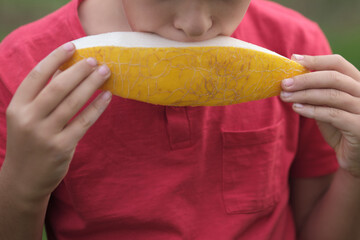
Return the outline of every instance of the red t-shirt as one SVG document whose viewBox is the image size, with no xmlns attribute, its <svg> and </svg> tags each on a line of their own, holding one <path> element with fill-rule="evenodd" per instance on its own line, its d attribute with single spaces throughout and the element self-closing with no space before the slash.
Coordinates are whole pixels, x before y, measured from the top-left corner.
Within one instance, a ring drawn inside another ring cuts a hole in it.
<svg viewBox="0 0 360 240">
<path fill-rule="evenodd" d="M 135 239 L 159 240 L 186 239 L 237 239 L 258 240 L 262 239 L 287 240 L 296 239 L 291 209 L 289 205 L 289 177 L 312 177 L 333 173 L 337 168 L 334 153 L 323 140 L 313 120 L 303 118 L 293 112 L 290 105 L 282 102 L 278 97 L 225 107 L 163 107 L 114 97 L 108 109 L 79 143 L 68 174 L 52 195 L 47 213 L 46 223 L 50 240 Z M 34 23 L 24 26 L 11 34 L 0 44 L 0 163 L 4 160 L 6 139 L 5 110 L 19 84 L 36 64 L 58 46 L 71 40 L 85 36 L 77 14 L 78 0 L 74 0 L 56 12 Z M 232 36 L 265 47 L 288 57 L 293 53 L 308 54 L 330 54 L 330 49 L 327 41 L 317 25 L 293 11 L 269 1 L 253 0 L 243 21 Z"/>
</svg>

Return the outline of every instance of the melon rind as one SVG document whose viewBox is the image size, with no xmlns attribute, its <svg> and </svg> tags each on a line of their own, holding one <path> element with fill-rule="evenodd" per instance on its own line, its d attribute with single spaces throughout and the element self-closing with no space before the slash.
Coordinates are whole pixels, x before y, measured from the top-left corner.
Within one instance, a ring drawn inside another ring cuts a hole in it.
<svg viewBox="0 0 360 240">
<path fill-rule="evenodd" d="M 264 48 L 229 37 L 221 36 L 207 41 L 190 43 L 173 41 L 148 33 L 116 32 L 86 37 L 73 41 L 77 49 L 72 59 L 63 66 L 63 70 L 84 58 L 95 57 L 100 64 L 107 64 L 112 73 L 110 79 L 102 86 L 102 90 L 109 90 L 115 95 L 126 98 L 158 105 L 175 106 L 222 106 L 263 99 L 279 95 L 281 89 L 280 85 L 282 80 L 291 77 L 308 72 L 303 66 Z"/>
</svg>

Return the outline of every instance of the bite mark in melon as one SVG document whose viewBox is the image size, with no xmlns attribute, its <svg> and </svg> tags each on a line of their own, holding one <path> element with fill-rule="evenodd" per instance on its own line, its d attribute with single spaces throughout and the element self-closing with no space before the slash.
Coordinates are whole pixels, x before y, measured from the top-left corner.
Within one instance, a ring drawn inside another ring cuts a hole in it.
<svg viewBox="0 0 360 240">
<path fill-rule="evenodd" d="M 172 41 L 153 34 L 145 33 L 115 32 L 86 37 L 73 41 L 77 49 L 72 59 L 63 66 L 63 70 L 84 58 L 93 57 L 101 64 L 107 64 L 112 72 L 110 79 L 102 86 L 102 90 L 109 90 L 115 95 L 126 98 L 159 105 L 176 106 L 216 106 L 227 105 L 262 99 L 278 95 L 281 90 L 280 84 L 283 79 L 306 73 L 306 69 L 299 64 L 264 48 L 229 37 L 221 36 L 206 41 L 189 43 Z"/>
</svg>

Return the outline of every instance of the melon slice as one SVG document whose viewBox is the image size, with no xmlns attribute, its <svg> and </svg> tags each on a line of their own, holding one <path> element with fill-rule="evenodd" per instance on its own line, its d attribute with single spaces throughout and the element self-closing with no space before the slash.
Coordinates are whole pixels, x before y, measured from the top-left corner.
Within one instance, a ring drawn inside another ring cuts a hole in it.
<svg viewBox="0 0 360 240">
<path fill-rule="evenodd" d="M 179 42 L 166 39 L 154 34 L 146 33 L 122 32 L 114 32 L 81 38 L 73 41 L 77 49 L 72 59 L 63 66 L 63 70 L 84 58 L 95 57 L 100 64 L 107 63 L 112 73 L 110 79 L 102 86 L 102 90 L 110 90 L 113 94 L 121 97 L 159 105 L 174 106 L 218 106 L 227 105 L 262 99 L 278 95 L 281 91 L 280 82 L 284 79 L 308 72 L 305 68 L 299 64 L 264 48 L 229 37 L 221 36 L 202 42 Z"/>
</svg>

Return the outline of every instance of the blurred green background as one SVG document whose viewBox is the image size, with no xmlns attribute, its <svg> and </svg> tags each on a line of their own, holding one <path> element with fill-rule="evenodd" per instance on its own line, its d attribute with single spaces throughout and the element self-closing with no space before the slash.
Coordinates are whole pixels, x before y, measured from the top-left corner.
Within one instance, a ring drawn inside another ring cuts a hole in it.
<svg viewBox="0 0 360 240">
<path fill-rule="evenodd" d="M 297 10 L 307 17 L 318 23 L 325 33 L 329 41 L 334 53 L 337 53 L 342 55 L 360 69 L 360 0 L 281 0 L 277 0 L 275 1 L 294 9 Z"/>
<path fill-rule="evenodd" d="M 274 0 L 277 2 L 297 10 L 309 18 L 317 22 L 324 31 L 328 38 L 334 52 L 342 55 L 360 69 L 360 1 L 358 0 L 296 0 Z M 17 27 L 26 23 L 37 19 L 56 9 L 60 6 L 65 4 L 70 0 L 0 0 L 0 40 L 4 38 L 7 34 Z"/>
<path fill-rule="evenodd" d="M 317 22 L 323 30 L 328 38 L 334 52 L 342 55 L 360 69 L 360 0 L 354 0 L 277 0 L 275 1 L 297 10 L 309 18 Z M 39 18 L 67 3 L 69 0 L 0 0 L 0 41 L 14 29 L 26 23 L 30 22 Z"/>
</svg>

